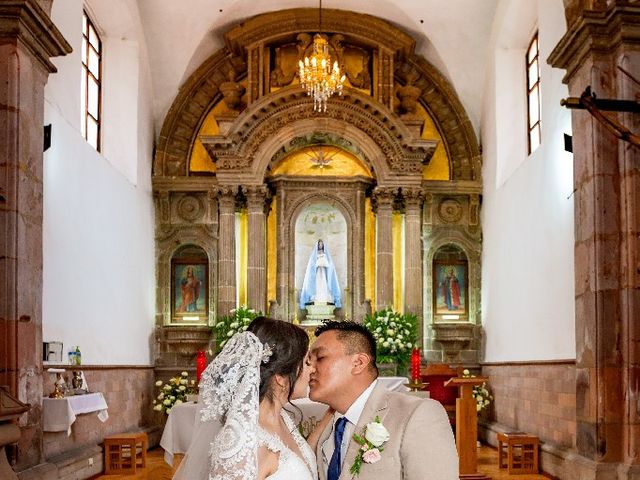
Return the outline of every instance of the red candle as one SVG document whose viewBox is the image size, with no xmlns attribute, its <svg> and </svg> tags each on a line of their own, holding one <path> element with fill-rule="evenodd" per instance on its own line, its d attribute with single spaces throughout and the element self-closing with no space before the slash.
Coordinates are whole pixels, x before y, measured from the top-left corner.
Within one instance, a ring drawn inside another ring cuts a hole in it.
<svg viewBox="0 0 640 480">
<path fill-rule="evenodd" d="M 205 369 L 207 364 L 206 358 L 205 351 L 198 351 L 197 353 L 196 364 L 196 369 L 197 383 L 201 382 L 200 381 L 201 376 Z"/>
<path fill-rule="evenodd" d="M 420 381 L 420 371 L 421 357 L 419 348 L 413 348 L 411 356 L 411 377 L 412 381 Z"/>
</svg>

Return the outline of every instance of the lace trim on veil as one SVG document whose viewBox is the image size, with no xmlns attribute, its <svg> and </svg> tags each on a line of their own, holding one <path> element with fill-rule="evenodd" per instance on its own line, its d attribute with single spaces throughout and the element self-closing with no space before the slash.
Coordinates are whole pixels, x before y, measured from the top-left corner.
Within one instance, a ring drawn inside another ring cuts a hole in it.
<svg viewBox="0 0 640 480">
<path fill-rule="evenodd" d="M 258 424 L 260 367 L 263 354 L 263 345 L 255 335 L 249 332 L 242 332 L 233 336 L 225 345 L 224 349 L 209 365 L 203 374 L 200 385 L 202 407 L 201 414 L 201 422 L 219 420 L 224 424 L 211 444 L 210 451 L 211 464 L 209 476 L 209 480 L 254 480 L 257 475 Z"/>
</svg>

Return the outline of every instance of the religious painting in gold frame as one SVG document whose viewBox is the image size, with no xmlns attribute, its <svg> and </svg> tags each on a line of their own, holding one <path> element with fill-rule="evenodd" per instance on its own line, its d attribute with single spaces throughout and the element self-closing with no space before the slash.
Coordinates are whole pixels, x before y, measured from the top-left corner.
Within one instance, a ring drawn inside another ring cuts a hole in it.
<svg viewBox="0 0 640 480">
<path fill-rule="evenodd" d="M 208 279 L 208 264 L 206 256 L 203 251 L 197 247 L 192 247 L 180 255 L 175 256 L 171 263 L 171 297 L 172 317 L 174 322 L 206 323 L 208 318 L 208 294 L 209 290 Z M 197 250 L 201 251 L 202 255 L 198 254 Z"/>
<path fill-rule="evenodd" d="M 468 315 L 468 263 L 464 261 L 456 261 L 454 260 L 442 261 L 435 260 L 433 266 L 433 310 L 435 315 L 439 316 L 444 320 L 465 320 Z"/>
</svg>

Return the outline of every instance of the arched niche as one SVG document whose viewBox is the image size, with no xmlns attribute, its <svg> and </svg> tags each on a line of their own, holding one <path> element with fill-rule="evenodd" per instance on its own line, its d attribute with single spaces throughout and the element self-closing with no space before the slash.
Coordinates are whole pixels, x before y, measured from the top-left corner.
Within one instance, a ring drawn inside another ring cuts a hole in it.
<svg viewBox="0 0 640 480">
<path fill-rule="evenodd" d="M 423 238 L 425 247 L 424 264 L 424 340 L 423 346 L 428 361 L 455 363 L 476 363 L 479 359 L 482 331 L 480 323 L 480 246 L 463 231 L 455 229 L 443 229 L 439 232 Z M 459 298 L 447 298 L 456 294 L 455 289 Z"/>
<path fill-rule="evenodd" d="M 343 292 L 343 305 L 341 311 L 336 312 L 340 317 L 349 319 L 360 318 L 368 311 L 364 296 L 364 218 L 366 193 L 371 184 L 371 179 L 360 177 L 352 179 L 336 178 L 327 178 L 322 180 L 323 188 L 318 189 L 318 179 L 312 181 L 304 177 L 273 177 L 269 182 L 272 189 L 276 192 L 274 197 L 278 218 L 276 235 L 278 239 L 277 264 L 278 274 L 275 299 L 271 299 L 270 314 L 279 318 L 294 318 L 297 313 L 297 303 L 295 287 L 295 276 L 296 254 L 295 249 L 286 247 L 296 243 L 296 223 L 300 216 L 310 205 L 319 204 L 329 205 L 340 212 L 346 225 L 346 282 L 348 286 Z"/>
<path fill-rule="evenodd" d="M 209 293 L 211 289 L 209 285 L 209 262 L 208 257 L 204 249 L 196 245 L 183 245 L 174 252 L 171 259 L 171 282 L 170 286 L 171 298 L 171 324 L 207 324 L 209 315 Z"/>
<path fill-rule="evenodd" d="M 328 252 L 334 264 L 340 288 L 340 304 L 344 303 L 345 288 L 349 285 L 347 280 L 348 258 L 349 247 L 347 222 L 340 208 L 325 201 L 308 202 L 305 207 L 301 210 L 295 220 L 294 241 L 293 245 L 295 250 L 294 271 L 295 279 L 294 284 L 298 300 L 309 264 L 309 260 L 312 250 L 316 248 L 317 242 L 322 239 L 326 253 Z M 298 302 L 299 315 L 304 312 L 305 305 Z"/>
</svg>

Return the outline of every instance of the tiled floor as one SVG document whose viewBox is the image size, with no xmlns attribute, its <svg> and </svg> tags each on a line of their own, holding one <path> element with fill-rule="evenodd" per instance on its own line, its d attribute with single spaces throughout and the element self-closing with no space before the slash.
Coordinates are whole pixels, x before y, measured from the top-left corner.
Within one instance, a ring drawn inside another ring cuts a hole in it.
<svg viewBox="0 0 640 480">
<path fill-rule="evenodd" d="M 147 467 L 135 475 L 103 475 L 94 478 L 97 480 L 135 479 L 154 480 L 171 480 L 173 473 L 173 469 L 164 462 L 164 453 L 162 449 L 157 448 L 148 452 Z M 484 446 L 479 449 L 479 471 L 489 476 L 494 480 L 548 480 L 547 476 L 539 475 L 508 475 L 506 471 L 498 469 L 498 459 L 497 450 Z"/>
</svg>

